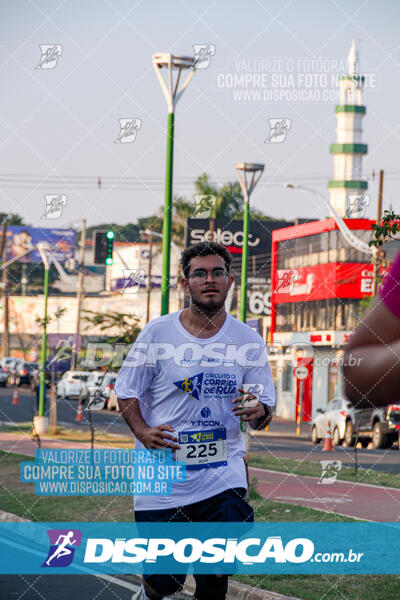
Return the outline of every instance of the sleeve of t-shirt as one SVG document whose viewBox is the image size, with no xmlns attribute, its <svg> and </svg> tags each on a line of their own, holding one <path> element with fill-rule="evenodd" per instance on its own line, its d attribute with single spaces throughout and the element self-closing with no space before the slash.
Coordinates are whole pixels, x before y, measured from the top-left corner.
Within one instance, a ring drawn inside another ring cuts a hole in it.
<svg viewBox="0 0 400 600">
<path fill-rule="evenodd" d="M 243 382 L 244 383 L 254 384 L 254 392 L 257 395 L 260 402 L 271 407 L 275 406 L 275 388 L 269 364 L 267 347 L 260 335 L 259 338 L 260 348 L 249 351 L 247 357 L 256 365 L 246 367 Z"/>
<path fill-rule="evenodd" d="M 154 365 L 149 358 L 151 351 L 153 339 L 150 326 L 146 326 L 141 332 L 126 358 L 117 377 L 115 385 L 115 392 L 118 398 L 123 399 L 135 398 L 140 399 L 149 387 L 154 376 Z"/>
<path fill-rule="evenodd" d="M 390 269 L 386 275 L 382 284 L 379 289 L 379 296 L 385 305 L 396 317 L 400 318 L 400 251 L 397 255 Z"/>
</svg>

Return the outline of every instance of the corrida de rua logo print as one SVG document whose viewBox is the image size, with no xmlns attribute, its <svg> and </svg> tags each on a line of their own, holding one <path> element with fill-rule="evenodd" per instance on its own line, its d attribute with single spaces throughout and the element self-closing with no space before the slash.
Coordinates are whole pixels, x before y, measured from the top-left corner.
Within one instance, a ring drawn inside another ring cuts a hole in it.
<svg viewBox="0 0 400 600">
<path fill-rule="evenodd" d="M 232 373 L 198 373 L 192 377 L 188 377 L 179 381 L 173 382 L 176 387 L 181 390 L 182 394 L 187 393 L 191 399 L 199 400 L 201 395 L 205 399 L 215 397 L 215 393 L 220 397 L 230 397 L 236 393 L 236 376 Z"/>
<path fill-rule="evenodd" d="M 48 537 L 49 535 L 50 547 L 46 559 L 42 565 L 42 567 L 67 567 L 72 563 L 75 551 L 75 548 L 80 546 L 82 538 L 82 533 L 80 530 L 70 529 L 52 529 L 47 531 Z"/>
</svg>

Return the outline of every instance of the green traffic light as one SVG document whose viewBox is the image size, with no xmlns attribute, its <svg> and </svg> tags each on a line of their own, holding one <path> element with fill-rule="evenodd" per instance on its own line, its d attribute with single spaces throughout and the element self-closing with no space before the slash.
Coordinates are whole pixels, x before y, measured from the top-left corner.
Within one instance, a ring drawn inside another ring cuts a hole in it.
<svg viewBox="0 0 400 600">
<path fill-rule="evenodd" d="M 113 239 L 115 236 L 115 232 L 111 231 L 108 231 L 106 235 L 108 239 Z"/>
<path fill-rule="evenodd" d="M 106 261 L 105 261 L 107 265 L 112 265 L 113 263 L 113 259 L 111 258 L 106 258 Z"/>
</svg>

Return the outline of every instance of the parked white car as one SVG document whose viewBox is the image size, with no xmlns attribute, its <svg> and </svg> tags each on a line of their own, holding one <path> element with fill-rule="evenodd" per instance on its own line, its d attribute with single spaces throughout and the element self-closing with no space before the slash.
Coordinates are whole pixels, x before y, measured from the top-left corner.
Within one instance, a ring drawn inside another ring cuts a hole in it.
<svg viewBox="0 0 400 600">
<path fill-rule="evenodd" d="M 67 399 L 73 397 L 79 397 L 81 392 L 82 385 L 87 379 L 90 375 L 90 372 L 86 371 L 66 371 L 57 385 L 57 395 L 63 399 Z"/>
<path fill-rule="evenodd" d="M 328 427 L 328 423 L 330 422 L 333 444 L 337 446 L 341 444 L 345 437 L 346 423 L 349 419 L 354 423 L 354 407 L 350 401 L 342 398 L 335 398 L 329 402 L 324 409 L 317 409 L 318 414 L 312 422 L 311 437 L 313 443 L 318 444 L 326 435 Z"/>
<path fill-rule="evenodd" d="M 110 396 L 111 391 L 113 391 L 115 383 L 117 377 L 117 373 L 107 372 L 106 373 L 102 372 L 101 377 L 96 379 L 96 381 L 88 380 L 85 384 L 86 389 L 87 393 L 85 400 L 88 401 L 95 396 L 96 392 L 101 392 L 102 397 L 104 398 L 107 407 Z"/>
<path fill-rule="evenodd" d="M 97 386 L 101 381 L 104 375 L 104 371 L 92 371 L 87 378 L 82 380 L 81 386 L 80 397 L 80 401 L 84 403 L 89 399 L 90 391 L 89 391 L 93 386 Z"/>
</svg>

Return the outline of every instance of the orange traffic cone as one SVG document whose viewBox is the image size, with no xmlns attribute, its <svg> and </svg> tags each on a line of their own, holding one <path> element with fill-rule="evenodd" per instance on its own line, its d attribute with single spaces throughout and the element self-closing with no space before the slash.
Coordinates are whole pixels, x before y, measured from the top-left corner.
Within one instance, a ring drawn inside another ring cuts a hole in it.
<svg viewBox="0 0 400 600">
<path fill-rule="evenodd" d="M 18 395 L 18 391 L 15 389 L 13 393 L 13 397 L 12 402 L 13 405 L 17 405 L 19 404 Z"/>
<path fill-rule="evenodd" d="M 324 441 L 324 445 L 322 451 L 332 451 L 334 450 L 332 440 L 331 422 L 328 422 L 328 427 L 326 433 L 326 435 Z"/>
<path fill-rule="evenodd" d="M 82 410 L 82 405 L 79 401 L 78 405 L 76 417 L 75 421 L 83 421 Z"/>
</svg>

